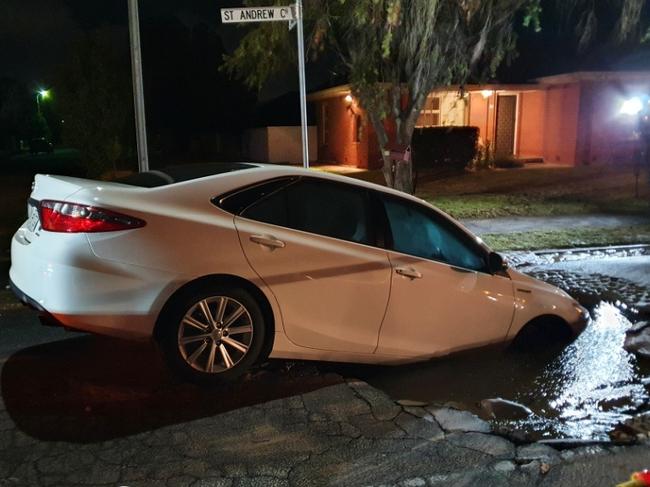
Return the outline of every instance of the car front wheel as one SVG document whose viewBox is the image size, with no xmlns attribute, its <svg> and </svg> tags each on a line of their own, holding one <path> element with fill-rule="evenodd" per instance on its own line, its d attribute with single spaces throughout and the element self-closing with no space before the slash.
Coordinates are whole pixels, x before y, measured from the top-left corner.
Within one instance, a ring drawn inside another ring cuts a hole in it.
<svg viewBox="0 0 650 487">
<path fill-rule="evenodd" d="M 215 383 L 231 381 L 237 378 L 255 363 L 261 352 L 265 338 L 265 327 L 264 318 L 259 306 L 253 297 L 243 289 L 235 287 L 211 286 L 199 292 L 179 298 L 164 317 L 161 344 L 168 363 L 186 379 L 201 383 Z"/>
</svg>

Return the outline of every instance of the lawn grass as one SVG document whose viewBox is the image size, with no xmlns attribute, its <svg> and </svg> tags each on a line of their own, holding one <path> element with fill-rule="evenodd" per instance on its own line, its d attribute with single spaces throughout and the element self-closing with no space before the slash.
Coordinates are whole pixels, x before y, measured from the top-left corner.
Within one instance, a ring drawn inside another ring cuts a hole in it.
<svg viewBox="0 0 650 487">
<path fill-rule="evenodd" d="M 534 168 L 484 171 L 448 176 L 425 172 L 419 175 L 416 195 L 458 219 L 480 219 L 516 216 L 551 216 L 597 214 L 638 215 L 650 215 L 650 190 L 646 173 L 641 173 L 638 179 L 638 195 L 633 167 L 627 166 L 585 167 L 538 167 Z M 528 250 L 642 243 L 650 243 L 650 225 L 640 225 L 634 227 L 555 230 L 482 235 L 483 240 L 495 250 Z M 348 175 L 383 185 L 383 177 L 380 171 L 367 171 Z"/>
<path fill-rule="evenodd" d="M 436 206 L 458 219 L 475 219 L 514 216 L 533 216 L 574 215 L 596 213 L 625 214 L 631 215 L 650 214 L 650 190 L 647 183 L 647 176 L 642 173 L 639 178 L 639 198 L 635 194 L 635 177 L 632 168 L 627 166 L 610 167 L 559 167 L 528 169 L 489 170 L 444 177 L 426 172 L 419 175 L 416 195 Z M 381 171 L 367 171 L 348 175 L 356 178 L 383 184 Z"/>
<path fill-rule="evenodd" d="M 602 228 L 523 232 L 504 234 L 485 234 L 480 237 L 495 251 L 532 250 L 555 248 L 569 248 L 631 244 L 650 244 L 650 225 L 640 225 L 632 227 Z"/>
</svg>

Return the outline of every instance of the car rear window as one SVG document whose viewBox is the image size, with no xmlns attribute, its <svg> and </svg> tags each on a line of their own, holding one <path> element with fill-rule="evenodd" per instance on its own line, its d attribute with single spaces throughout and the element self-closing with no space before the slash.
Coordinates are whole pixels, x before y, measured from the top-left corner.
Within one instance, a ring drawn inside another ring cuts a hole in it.
<svg viewBox="0 0 650 487">
<path fill-rule="evenodd" d="M 141 173 L 136 173 L 117 180 L 116 182 L 129 185 L 148 188 L 163 186 L 189 180 L 197 179 L 208 176 L 253 168 L 258 166 L 248 163 L 207 163 L 203 164 L 193 164 L 173 166 L 158 170 L 153 170 Z"/>
</svg>

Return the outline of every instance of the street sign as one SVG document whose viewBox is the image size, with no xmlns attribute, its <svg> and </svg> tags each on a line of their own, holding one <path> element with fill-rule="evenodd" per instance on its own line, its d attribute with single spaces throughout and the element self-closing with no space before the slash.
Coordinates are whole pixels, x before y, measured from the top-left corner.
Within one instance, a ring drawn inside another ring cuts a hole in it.
<svg viewBox="0 0 650 487">
<path fill-rule="evenodd" d="M 289 21 L 296 20 L 296 18 L 293 6 L 272 6 L 270 7 L 227 8 L 221 9 L 221 17 L 222 23 L 262 22 L 277 21 Z"/>
<path fill-rule="evenodd" d="M 287 6 L 256 7 L 240 8 L 227 8 L 221 9 L 221 17 L 222 23 L 237 23 L 283 21 L 289 22 L 289 30 L 297 25 L 298 65 L 300 102 L 302 150 L 303 166 L 309 168 L 308 132 L 307 123 L 306 88 L 305 71 L 304 37 L 302 17 L 302 0 L 295 0 L 295 4 Z"/>
</svg>

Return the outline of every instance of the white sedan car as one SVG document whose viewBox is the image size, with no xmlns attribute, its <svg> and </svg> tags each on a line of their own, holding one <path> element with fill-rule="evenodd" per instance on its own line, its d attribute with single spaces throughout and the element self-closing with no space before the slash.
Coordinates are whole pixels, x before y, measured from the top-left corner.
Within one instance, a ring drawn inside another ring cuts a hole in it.
<svg viewBox="0 0 650 487">
<path fill-rule="evenodd" d="M 510 341 L 519 336 L 576 336 L 588 321 L 588 313 L 563 291 L 507 268 L 502 259 L 454 220 L 420 199 L 380 186 L 335 175 L 288 167 L 240 163 L 185 166 L 136 175 L 119 184 L 66 177 L 37 175 L 28 205 L 28 218 L 12 238 L 10 279 L 13 289 L 23 301 L 39 310 L 44 320 L 72 329 L 135 339 L 156 338 L 170 364 L 189 379 L 207 382 L 233 379 L 266 357 L 391 364 L 419 361 L 469 348 Z"/>
</svg>

